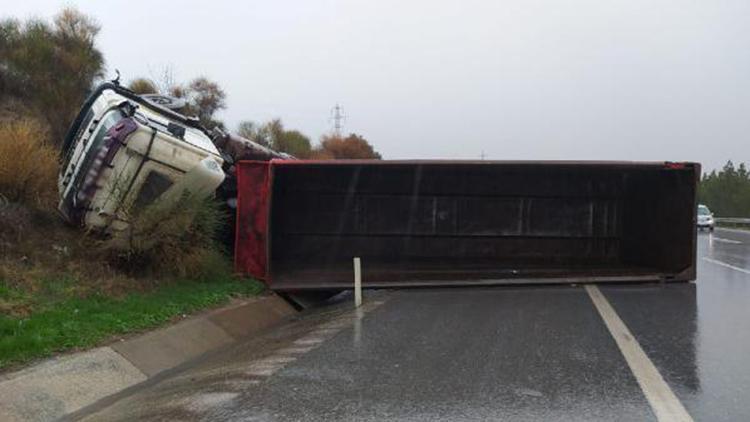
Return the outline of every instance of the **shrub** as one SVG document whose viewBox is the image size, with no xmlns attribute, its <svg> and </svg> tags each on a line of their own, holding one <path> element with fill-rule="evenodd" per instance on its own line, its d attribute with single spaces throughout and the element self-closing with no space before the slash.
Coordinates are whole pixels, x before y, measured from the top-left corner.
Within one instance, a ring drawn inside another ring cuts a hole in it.
<svg viewBox="0 0 750 422">
<path fill-rule="evenodd" d="M 114 259 L 114 264 L 133 274 L 144 275 L 172 276 L 186 278 L 208 278 L 226 274 L 230 268 L 216 240 L 219 232 L 227 219 L 216 200 L 195 194 L 185 194 L 177 200 L 161 200 L 141 210 L 136 210 L 129 219 L 130 223 L 127 229 L 116 233 L 104 241 L 104 247 Z"/>
<path fill-rule="evenodd" d="M 129 86 L 128 84 L 129 89 L 138 94 L 157 94 L 158 90 L 156 84 L 152 81 L 148 79 L 144 78 L 137 78 L 130 82 Z"/>
<path fill-rule="evenodd" d="M 61 143 L 70 124 L 95 80 L 103 76 L 104 58 L 96 46 L 96 38 L 101 28 L 94 19 L 72 8 L 64 8 L 55 17 L 53 22 L 33 18 L 23 22 L 13 19 L 0 19 L 0 88 L 4 88 L 1 92 L 18 99 L 39 114 L 39 118 L 49 124 L 50 142 L 57 145 Z"/>
<path fill-rule="evenodd" d="M 33 219 L 32 214 L 28 208 L 17 203 L 9 202 L 0 196 L 0 242 L 14 239 L 14 243 L 18 243 L 22 238 L 27 228 L 32 227 Z M 7 245 L 0 243 L 0 253 L 4 253 Z"/>
<path fill-rule="evenodd" d="M 58 154 L 55 148 L 47 142 L 47 131 L 38 121 L 27 118 L 12 120 L 8 119 L 0 121 L 0 195 L 10 202 L 17 202 L 39 208 L 45 208 L 53 206 L 58 196 L 56 185 L 58 173 Z"/>
<path fill-rule="evenodd" d="M 322 138 L 319 146 L 313 151 L 312 156 L 316 159 L 382 159 L 381 155 L 375 151 L 371 144 L 366 139 L 359 135 L 353 133 L 346 137 L 334 135 L 327 135 Z"/>
</svg>

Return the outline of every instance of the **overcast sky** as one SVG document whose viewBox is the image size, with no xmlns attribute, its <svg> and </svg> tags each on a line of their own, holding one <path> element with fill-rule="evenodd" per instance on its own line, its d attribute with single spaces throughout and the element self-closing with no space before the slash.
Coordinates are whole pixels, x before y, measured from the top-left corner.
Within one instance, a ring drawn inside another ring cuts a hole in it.
<svg viewBox="0 0 750 422">
<path fill-rule="evenodd" d="M 728 159 L 750 162 L 750 1 L 691 0 L 520 0 L 514 1 L 356 0 L 176 1 L 84 1 L 4 1 L 0 15 L 51 17 L 64 5 L 72 5 L 97 18 L 103 28 L 98 42 L 111 72 L 117 67 L 126 81 L 140 75 L 156 76 L 168 65 L 180 81 L 203 75 L 219 82 L 228 94 L 228 107 L 221 115 L 231 129 L 243 119 L 259 121 L 281 116 L 287 127 L 299 129 L 315 140 L 331 129 L 330 112 L 335 103 L 342 103 L 346 114 L 345 131 L 363 134 L 387 158 L 467 158 L 514 159 L 695 160 L 710 168 L 720 167 Z"/>
</svg>

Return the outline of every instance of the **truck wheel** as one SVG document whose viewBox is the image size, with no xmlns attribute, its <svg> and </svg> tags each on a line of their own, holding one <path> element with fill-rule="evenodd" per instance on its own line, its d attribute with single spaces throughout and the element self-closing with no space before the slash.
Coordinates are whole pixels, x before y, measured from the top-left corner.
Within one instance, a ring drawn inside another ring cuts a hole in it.
<svg viewBox="0 0 750 422">
<path fill-rule="evenodd" d="M 712 232 L 714 231 L 714 226 L 710 226 L 712 227 L 709 227 L 709 231 Z"/>
</svg>

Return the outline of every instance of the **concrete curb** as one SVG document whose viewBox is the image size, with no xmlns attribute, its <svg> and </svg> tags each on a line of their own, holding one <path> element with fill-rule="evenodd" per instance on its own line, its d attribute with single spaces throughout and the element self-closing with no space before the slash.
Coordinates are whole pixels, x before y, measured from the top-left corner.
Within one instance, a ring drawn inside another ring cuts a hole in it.
<svg viewBox="0 0 750 422">
<path fill-rule="evenodd" d="M 245 338 L 279 323 L 297 312 L 276 294 L 249 299 L 214 311 L 189 318 L 176 324 L 107 346 L 70 355 L 50 359 L 0 378 L 0 421 L 46 421 L 58 419 L 92 404 L 106 397 L 143 382 L 160 373 Z"/>
</svg>

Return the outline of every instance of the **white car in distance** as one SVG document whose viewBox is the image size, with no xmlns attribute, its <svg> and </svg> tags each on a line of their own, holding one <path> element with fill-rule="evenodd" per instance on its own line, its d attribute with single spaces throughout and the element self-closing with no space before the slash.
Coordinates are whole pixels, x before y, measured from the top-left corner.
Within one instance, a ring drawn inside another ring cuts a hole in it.
<svg viewBox="0 0 750 422">
<path fill-rule="evenodd" d="M 707 206 L 700 204 L 698 206 L 697 226 L 700 231 L 707 229 L 712 232 L 714 230 L 715 224 L 714 215 Z"/>
</svg>

